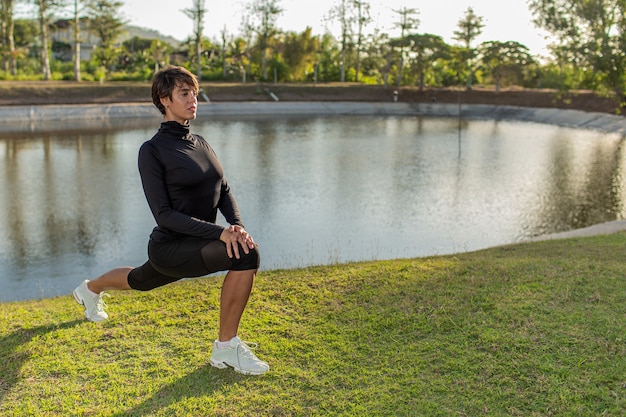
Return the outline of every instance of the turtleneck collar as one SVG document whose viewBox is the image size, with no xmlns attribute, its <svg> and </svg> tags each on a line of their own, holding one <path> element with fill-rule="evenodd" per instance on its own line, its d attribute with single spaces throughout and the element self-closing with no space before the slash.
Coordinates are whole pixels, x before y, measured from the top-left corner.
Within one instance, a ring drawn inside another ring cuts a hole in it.
<svg viewBox="0 0 626 417">
<path fill-rule="evenodd" d="M 178 122 L 174 121 L 165 121 L 167 122 L 162 122 L 159 131 L 161 133 L 174 136 L 183 139 L 190 139 L 190 128 L 189 124 L 182 125 Z"/>
</svg>

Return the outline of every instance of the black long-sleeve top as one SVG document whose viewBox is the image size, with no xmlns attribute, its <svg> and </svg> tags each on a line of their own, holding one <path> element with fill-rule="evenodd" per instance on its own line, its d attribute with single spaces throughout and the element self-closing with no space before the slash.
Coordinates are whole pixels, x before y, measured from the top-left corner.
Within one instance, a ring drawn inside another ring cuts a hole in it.
<svg viewBox="0 0 626 417">
<path fill-rule="evenodd" d="M 222 213 L 228 224 L 243 226 L 236 201 L 231 192 L 223 173 L 223 169 L 214 151 L 201 136 L 190 133 L 189 126 L 176 122 L 163 122 L 154 137 L 142 144 L 139 151 L 138 165 L 144 191 L 148 204 L 157 224 L 150 237 L 156 241 L 166 241 L 185 236 L 193 236 L 218 239 L 225 227 L 215 224 L 218 210 Z"/>
</svg>

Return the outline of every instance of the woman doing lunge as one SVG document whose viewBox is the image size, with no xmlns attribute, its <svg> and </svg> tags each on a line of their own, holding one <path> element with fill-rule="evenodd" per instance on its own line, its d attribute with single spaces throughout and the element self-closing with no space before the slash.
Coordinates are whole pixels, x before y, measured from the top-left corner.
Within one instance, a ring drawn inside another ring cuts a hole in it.
<svg viewBox="0 0 626 417">
<path fill-rule="evenodd" d="M 138 161 L 140 175 L 146 199 L 157 224 L 150 236 L 148 244 L 148 261 L 140 267 L 118 267 L 93 280 L 85 280 L 73 292 L 76 301 L 85 307 L 84 315 L 88 320 L 98 322 L 108 318 L 103 300 L 106 290 L 131 290 L 148 291 L 184 278 L 204 276 L 219 271 L 227 271 L 220 294 L 219 334 L 213 345 L 210 364 L 218 368 L 230 367 L 243 374 L 259 375 L 269 371 L 269 365 L 256 357 L 248 345 L 238 337 L 239 324 L 249 298 L 260 261 L 258 246 L 244 227 L 236 201 L 224 176 L 222 167 L 214 151 L 200 135 L 190 133 L 189 122 L 196 118 L 199 86 L 193 74 L 181 67 L 169 66 L 155 74 L 152 85 L 152 100 L 164 117 L 158 132 L 140 147 Z M 218 210 L 230 225 L 226 227 L 215 224 Z"/>
</svg>

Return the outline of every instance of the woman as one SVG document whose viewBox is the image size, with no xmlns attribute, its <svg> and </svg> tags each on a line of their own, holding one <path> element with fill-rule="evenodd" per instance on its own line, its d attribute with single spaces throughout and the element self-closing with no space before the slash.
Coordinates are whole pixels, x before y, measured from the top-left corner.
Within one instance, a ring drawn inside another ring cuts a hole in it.
<svg viewBox="0 0 626 417">
<path fill-rule="evenodd" d="M 189 121 L 196 118 L 198 85 L 196 78 L 185 68 L 170 66 L 155 74 L 152 85 L 152 100 L 164 117 L 159 130 L 154 137 L 141 146 L 139 152 L 139 170 L 146 198 L 157 224 L 150 237 L 148 248 L 148 261 L 138 268 L 124 267 L 116 268 L 91 281 L 86 280 L 73 291 L 76 302 L 85 306 L 85 318 L 97 322 L 108 318 L 102 298 L 106 290 L 133 290 L 147 291 L 187 277 L 196 277 L 227 270 L 221 291 L 219 338 L 214 342 L 210 364 L 218 368 L 233 367 L 238 373 L 259 375 L 269 371 L 269 364 L 258 359 L 237 335 L 240 320 L 247 303 L 260 260 L 257 245 L 244 228 L 235 199 L 224 177 L 222 167 L 213 150 L 201 136 L 189 133 Z M 215 223 L 218 209 L 231 226 L 223 227 Z"/>
</svg>

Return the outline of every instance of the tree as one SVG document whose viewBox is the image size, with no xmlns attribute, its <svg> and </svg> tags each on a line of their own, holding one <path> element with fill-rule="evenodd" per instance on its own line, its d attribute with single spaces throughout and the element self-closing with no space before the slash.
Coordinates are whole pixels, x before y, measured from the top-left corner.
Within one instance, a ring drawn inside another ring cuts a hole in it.
<svg viewBox="0 0 626 417">
<path fill-rule="evenodd" d="M 350 11 L 350 7 L 351 5 L 350 0 L 340 0 L 340 3 L 334 6 L 329 12 L 328 20 L 336 20 L 340 23 L 341 37 L 341 55 L 340 78 L 341 83 L 346 81 L 346 64 L 348 47 L 351 42 L 353 18 Z"/>
<path fill-rule="evenodd" d="M 252 12 L 252 16 L 256 21 L 256 25 L 252 24 L 258 36 L 257 40 L 262 54 L 262 76 L 264 80 L 268 80 L 267 71 L 267 51 L 270 43 L 270 39 L 278 33 L 278 29 L 276 26 L 276 22 L 279 16 L 283 13 L 284 9 L 280 5 L 280 0 L 255 0 L 251 7 Z"/>
<path fill-rule="evenodd" d="M 340 47 L 335 37 L 331 33 L 327 32 L 319 38 L 319 47 L 317 55 L 316 74 L 316 81 L 335 81 L 340 77 L 341 67 L 341 62 L 339 68 L 337 65 L 338 60 L 337 57 L 341 55 Z"/>
<path fill-rule="evenodd" d="M 231 52 L 230 64 L 230 68 L 237 69 L 242 82 L 245 83 L 249 65 L 248 50 L 248 43 L 244 38 L 240 36 L 233 39 L 230 50 Z"/>
<path fill-rule="evenodd" d="M 412 63 L 418 79 L 419 90 L 423 92 L 425 77 L 436 61 L 448 57 L 448 46 L 440 36 L 431 34 L 418 34 L 414 35 L 410 35 L 404 38 L 403 42 L 407 45 L 413 56 Z"/>
<path fill-rule="evenodd" d="M 535 62 L 526 46 L 514 41 L 503 42 L 497 41 L 490 41 L 481 44 L 480 48 L 482 57 L 482 64 L 489 72 L 493 78 L 495 83 L 496 93 L 500 91 L 500 83 L 507 75 L 515 77 L 518 82 L 522 80 L 524 68 Z"/>
<path fill-rule="evenodd" d="M 35 0 L 38 12 L 38 18 L 40 31 L 41 49 L 41 61 L 44 80 L 50 80 L 52 77 L 50 65 L 49 30 L 48 32 L 54 10 L 62 6 L 62 2 L 55 0 Z"/>
<path fill-rule="evenodd" d="M 252 70 L 252 47 L 254 32 L 254 28 L 249 15 L 243 15 L 241 26 L 242 30 L 242 37 L 236 42 L 237 48 L 242 58 L 239 59 L 239 66 L 242 73 L 242 81 L 244 84 L 247 80 L 246 74 L 251 74 Z"/>
<path fill-rule="evenodd" d="M 74 72 L 75 80 L 79 82 L 81 81 L 81 74 L 80 57 L 81 53 L 80 49 L 82 40 L 80 34 L 80 17 L 79 0 L 74 0 L 74 17 L 72 26 L 74 33 Z"/>
<path fill-rule="evenodd" d="M 147 52 L 152 59 L 154 63 L 154 71 L 155 73 L 159 71 L 160 67 L 163 67 L 169 63 L 169 58 L 171 53 L 173 49 L 170 45 L 160 40 L 156 39 L 152 39 L 150 45 Z"/>
<path fill-rule="evenodd" d="M 530 9 L 534 16 L 536 24 L 554 35 L 559 40 L 558 49 L 561 55 L 570 54 L 589 72 L 595 74 L 600 84 L 615 95 L 623 107 L 626 107 L 626 0 L 530 0 L 529 5 Z"/>
<path fill-rule="evenodd" d="M 205 0 L 193 0 L 192 8 L 184 9 L 183 13 L 193 20 L 194 24 L 194 34 L 197 65 L 197 75 L 198 80 L 201 80 L 202 64 L 201 60 L 202 54 L 202 33 L 204 29 L 204 17 L 207 11 L 205 8 Z"/>
<path fill-rule="evenodd" d="M 289 73 L 287 77 L 288 81 L 301 81 L 306 79 L 308 74 L 312 72 L 316 63 L 317 54 L 319 47 L 319 41 L 317 37 L 312 36 L 312 29 L 308 26 L 305 31 L 299 34 L 292 32 L 285 34 L 282 48 L 283 58 L 289 69 Z"/>
<path fill-rule="evenodd" d="M 135 72 L 148 77 L 150 67 L 152 67 L 155 74 L 162 67 L 168 63 L 173 47 L 167 43 L 158 39 L 151 39 L 136 36 L 127 40 L 122 43 L 121 53 L 118 59 L 121 69 L 127 72 Z"/>
<path fill-rule="evenodd" d="M 397 10 L 392 11 L 398 15 L 399 19 L 395 24 L 395 27 L 400 28 L 401 32 L 400 37 L 400 60 L 398 70 L 398 76 L 397 85 L 400 86 L 402 82 L 403 76 L 404 59 L 405 53 L 403 40 L 408 35 L 410 31 L 415 30 L 419 27 L 420 21 L 416 16 L 420 13 L 417 9 L 404 7 Z"/>
<path fill-rule="evenodd" d="M 227 29 L 225 24 L 220 33 L 221 41 L 220 48 L 220 52 L 222 63 L 222 78 L 225 80 L 227 77 L 227 61 L 228 45 L 230 40 L 229 38 Z"/>
<path fill-rule="evenodd" d="M 89 0 L 87 4 L 87 12 L 89 20 L 89 29 L 98 36 L 100 43 L 95 52 L 95 56 L 106 71 L 111 71 L 116 54 L 114 48 L 115 42 L 123 30 L 125 22 L 121 19 L 119 10 L 123 5 L 122 1 L 114 0 Z"/>
<path fill-rule="evenodd" d="M 362 67 L 362 72 L 364 76 L 376 80 L 377 83 L 383 83 L 386 89 L 389 85 L 389 78 L 393 67 L 396 63 L 397 55 L 394 50 L 388 34 L 376 30 L 367 38 L 366 45 L 366 52 Z"/>
<path fill-rule="evenodd" d="M 39 36 L 39 23 L 32 19 L 14 19 L 14 35 L 16 51 L 27 49 L 36 43 Z"/>
<path fill-rule="evenodd" d="M 363 47 L 363 31 L 364 27 L 368 25 L 372 20 L 370 13 L 370 4 L 364 1 L 357 0 L 353 0 L 353 6 L 355 10 L 356 14 L 357 33 L 356 44 L 356 62 L 355 71 L 356 69 L 355 81 L 359 82 L 360 66 L 360 57 L 361 51 Z"/>
<path fill-rule="evenodd" d="M 14 33 L 14 22 L 13 18 L 14 4 L 14 0 L 0 0 L 0 21 L 1 29 L 0 33 L 1 37 L 0 41 L 2 56 L 4 63 L 5 71 L 9 72 L 10 71 L 13 76 L 17 76 L 17 54 L 15 46 Z"/>
<path fill-rule="evenodd" d="M 457 26 L 459 29 L 454 32 L 454 39 L 462 43 L 464 49 L 464 53 L 462 57 L 466 63 L 467 75 L 467 89 L 471 89 L 474 70 L 473 65 L 473 61 L 476 55 L 476 49 L 471 46 L 473 42 L 482 32 L 484 26 L 483 21 L 483 17 L 476 15 L 471 7 L 466 10 L 464 17 L 458 21 Z"/>
</svg>

